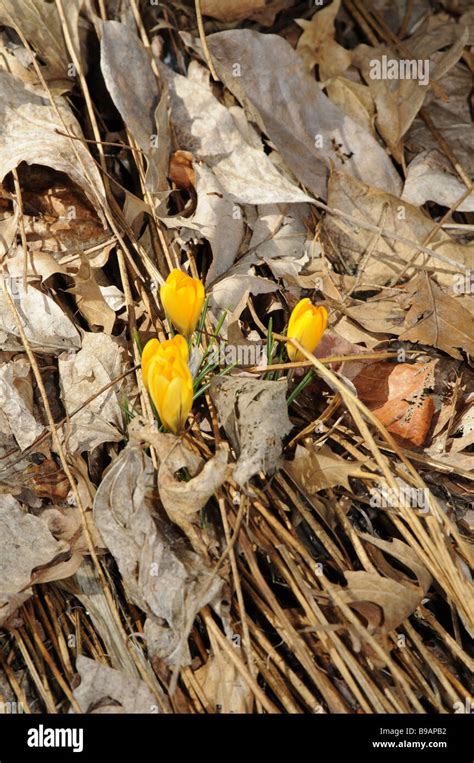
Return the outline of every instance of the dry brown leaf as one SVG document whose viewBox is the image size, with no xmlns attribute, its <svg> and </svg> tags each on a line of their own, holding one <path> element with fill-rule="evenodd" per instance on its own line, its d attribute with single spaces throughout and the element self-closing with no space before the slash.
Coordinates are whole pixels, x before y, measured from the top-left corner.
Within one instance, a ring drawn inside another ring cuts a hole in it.
<svg viewBox="0 0 474 763">
<path fill-rule="evenodd" d="M 359 533 L 359 537 L 368 545 L 368 551 L 371 552 L 371 547 L 375 547 L 400 562 L 412 572 L 416 576 L 417 582 L 423 594 L 427 593 L 430 587 L 432 581 L 432 577 L 419 557 L 413 549 L 401 540 L 394 538 L 390 541 L 383 540 L 367 533 Z M 383 574 L 392 578 L 400 582 L 405 582 L 409 584 L 414 584 L 415 582 L 403 572 L 399 569 L 388 563 L 383 555 L 380 553 L 374 556 L 377 564 L 383 564 L 380 570 Z"/>
<path fill-rule="evenodd" d="M 324 95 L 315 81 L 306 71 L 299 56 L 284 39 L 276 35 L 264 34 L 251 30 L 239 29 L 212 34 L 207 40 L 218 73 L 227 87 L 242 104 L 279 151 L 285 163 L 302 184 L 314 194 L 325 199 L 327 195 L 327 180 L 331 163 L 344 166 L 345 172 L 397 195 L 401 189 L 400 179 L 385 152 L 373 136 L 348 117 Z M 235 62 L 239 62 L 241 76 L 235 76 Z"/>
<path fill-rule="evenodd" d="M 203 164 L 193 170 L 196 185 L 197 201 L 196 209 L 191 217 L 175 216 L 171 218 L 164 218 L 164 222 L 170 227 L 180 226 L 180 239 L 183 241 L 205 238 L 209 241 L 212 251 L 213 259 L 206 278 L 206 285 L 210 284 L 218 277 L 223 275 L 232 265 L 238 253 L 244 233 L 244 222 L 242 214 L 235 215 L 236 206 L 232 196 L 226 192 L 224 188 L 211 170 Z"/>
<path fill-rule="evenodd" d="M 179 150 L 172 153 L 170 158 L 168 174 L 169 178 L 179 189 L 183 189 L 188 191 L 196 187 L 196 181 L 195 172 L 193 166 L 193 155 L 188 151 Z"/>
<path fill-rule="evenodd" d="M 187 77 L 179 75 L 163 64 L 159 66 L 161 76 L 169 89 L 171 118 L 180 148 L 191 152 L 197 161 L 202 161 L 214 173 L 222 188 L 233 198 L 234 203 L 261 204 L 308 201 L 308 196 L 290 179 L 280 172 L 265 151 L 261 140 L 253 127 L 246 122 L 242 109 L 235 106 L 227 108 L 216 98 L 208 81 L 208 73 L 195 62 L 189 65 Z"/>
<path fill-rule="evenodd" d="M 0 494 L 0 624 L 4 624 L 13 614 L 17 607 L 32 595 L 31 584 L 39 578 L 34 573 L 41 568 L 51 568 L 52 580 L 62 576 L 54 567 L 56 561 L 60 561 L 69 551 L 69 543 L 62 541 L 58 542 L 41 519 L 25 512 L 17 501 L 11 496 Z"/>
<path fill-rule="evenodd" d="M 360 398 L 390 432 L 417 446 L 423 445 L 427 436 L 435 410 L 433 398 L 428 392 L 433 388 L 435 360 L 428 363 L 417 363 L 412 365 L 405 363 L 393 363 L 380 362 L 367 366 L 352 380 Z"/>
<path fill-rule="evenodd" d="M 115 312 L 107 303 L 97 279 L 97 275 L 84 260 L 78 272 L 74 277 L 75 285 L 66 291 L 74 295 L 79 311 L 87 321 L 91 329 L 97 327 L 103 329 L 104 333 L 110 335 L 112 332 L 115 322 Z"/>
<path fill-rule="evenodd" d="M 368 621 L 369 631 L 387 634 L 402 623 L 408 617 L 412 614 L 421 602 L 424 595 L 423 591 L 416 586 L 411 587 L 375 573 L 363 571 L 350 572 L 344 572 L 348 584 L 346 589 L 340 593 L 344 601 L 348 603 Z"/>
<path fill-rule="evenodd" d="M 67 508 L 60 506 L 52 506 L 44 509 L 39 516 L 47 525 L 51 533 L 56 540 L 67 542 L 74 553 L 84 554 L 89 553 L 89 546 L 84 534 L 84 528 L 81 514 L 78 508 Z M 92 540 L 96 549 L 104 549 L 105 545 L 92 521 L 92 513 L 90 509 L 85 514 Z"/>
<path fill-rule="evenodd" d="M 71 144 L 71 140 L 63 135 L 65 129 L 78 138 L 83 139 L 81 128 L 66 101 L 58 96 L 56 106 L 64 123 L 58 119 L 47 94 L 28 88 L 19 80 L 7 72 L 0 72 L 0 181 L 21 163 L 45 165 L 68 175 L 71 180 L 79 186 L 96 209 L 103 221 L 102 207 L 105 203 L 105 192 L 101 176 L 86 146 L 79 140 L 74 140 L 74 150 Z"/>
<path fill-rule="evenodd" d="M 376 123 L 378 130 L 386 142 L 389 149 L 398 162 L 403 162 L 403 138 L 412 124 L 429 91 L 428 85 L 430 80 L 438 80 L 455 64 L 461 55 L 467 39 L 467 30 L 458 24 L 456 37 L 450 40 L 452 47 L 448 51 L 433 58 L 430 66 L 430 58 L 438 48 L 446 46 L 446 40 L 441 38 L 427 48 L 426 37 L 422 37 L 418 48 L 414 47 L 414 40 L 410 40 L 410 49 L 415 59 L 423 63 L 423 70 L 414 78 L 389 77 L 385 76 L 378 78 L 372 76 L 374 62 L 384 60 L 399 62 L 400 58 L 395 50 L 383 46 L 375 48 L 360 44 L 353 54 L 353 61 L 360 70 L 371 92 L 376 109 Z"/>
<path fill-rule="evenodd" d="M 233 474 L 234 479 L 239 485 L 243 485 L 260 471 L 270 474 L 278 468 L 282 450 L 282 438 L 288 434 L 292 426 L 288 416 L 288 409 L 286 401 L 287 387 L 287 380 L 277 381 L 264 381 L 247 378 L 214 377 L 211 383 L 210 392 L 211 398 L 217 410 L 219 420 L 232 444 L 238 458 Z"/>
<path fill-rule="evenodd" d="M 83 335 L 82 348 L 79 352 L 61 355 L 58 364 L 62 399 L 67 413 L 71 414 L 87 400 L 123 372 L 123 351 L 118 340 L 101 333 L 87 333 Z M 70 453 L 89 451 L 104 442 L 119 442 L 123 437 L 122 431 L 123 421 L 122 412 L 117 397 L 117 392 L 120 388 L 120 384 L 116 384 L 96 397 L 69 421 L 64 430 Z"/>
<path fill-rule="evenodd" d="M 451 452 L 460 452 L 468 448 L 474 444 L 474 397 L 471 393 L 467 402 L 467 406 L 460 416 L 456 418 L 452 429 L 453 435 L 450 440 L 451 444 Z"/>
<path fill-rule="evenodd" d="M 363 462 L 349 461 L 334 453 L 329 446 L 323 445 L 318 448 L 309 448 L 298 445 L 296 449 L 294 461 L 284 461 L 284 470 L 304 492 L 313 495 L 321 490 L 341 485 L 350 490 L 349 477 L 361 477 L 363 473 Z"/>
<path fill-rule="evenodd" d="M 213 712 L 225 714 L 246 713 L 251 713 L 253 706 L 253 696 L 248 684 L 222 649 L 211 632 L 210 637 L 212 650 L 205 665 L 195 671 L 194 676 Z M 231 641 L 234 647 L 237 648 L 236 644 Z"/>
<path fill-rule="evenodd" d="M 147 614 L 145 628 L 150 654 L 156 654 L 169 665 L 189 664 L 190 658 L 187 640 L 195 616 L 202 607 L 219 600 L 223 580 L 219 577 L 212 578 L 212 573 L 200 557 L 183 542 L 182 537 L 166 517 L 158 513 L 150 502 L 154 470 L 150 460 L 137 445 L 128 445 L 109 467 L 98 489 L 94 502 L 94 520 L 103 539 L 116 561 L 127 593 L 131 600 Z"/>
<path fill-rule="evenodd" d="M 36 420 L 33 411 L 32 389 L 30 375 L 30 365 L 25 358 L 17 358 L 16 360 L 0 365 L 0 429 L 6 434 L 13 434 L 19 446 L 23 450 L 33 443 L 43 432 L 44 426 Z"/>
<path fill-rule="evenodd" d="M 458 176 L 453 174 L 452 166 L 446 156 L 435 149 L 421 151 L 408 165 L 403 193 L 401 198 L 416 206 L 422 206 L 428 200 L 434 201 L 443 206 L 449 208 L 453 205 L 465 194 L 466 188 Z M 464 201 L 457 205 L 457 211 L 462 212 L 474 212 L 474 194 L 470 194 Z"/>
<path fill-rule="evenodd" d="M 277 284 L 268 279 L 252 275 L 234 275 L 224 278 L 213 285 L 210 291 L 210 308 L 217 321 L 220 317 L 223 310 L 233 314 L 231 319 L 236 320 L 240 317 L 240 313 L 245 309 L 248 299 L 249 294 L 255 295 L 264 294 L 275 292 L 278 288 Z M 227 327 L 225 322 L 224 328 Z"/>
<path fill-rule="evenodd" d="M 431 585 L 431 576 L 413 550 L 406 544 L 395 538 L 391 543 L 367 534 L 359 533 L 360 537 L 369 545 L 368 550 L 385 576 L 376 572 L 358 571 L 344 572 L 348 586 L 340 592 L 340 597 L 366 621 L 368 629 L 383 646 L 386 650 L 390 650 L 391 645 L 388 639 L 389 632 L 397 628 L 416 610 Z M 415 574 L 417 583 L 385 560 L 382 551 L 395 558 Z M 380 658 L 369 645 L 364 645 L 364 650 L 375 664 L 381 666 Z"/>
<path fill-rule="evenodd" d="M 435 125 L 437 130 L 446 141 L 467 174 L 472 177 L 474 173 L 474 154 L 472 150 L 472 120 L 470 110 L 468 94 L 472 87 L 472 72 L 460 65 L 455 67 L 445 76 L 438 81 L 449 100 L 443 101 L 431 90 L 427 95 L 424 109 Z M 407 145 L 410 149 L 410 153 L 416 156 L 424 151 L 432 149 L 439 150 L 439 145 L 436 139 L 421 118 L 417 117 L 407 134 Z M 452 198 L 452 204 L 466 191 L 464 186 L 459 197 Z"/>
<path fill-rule="evenodd" d="M 17 169 L 22 192 L 22 197 L 25 214 L 24 219 L 25 232 L 30 252 L 34 252 L 33 256 L 34 272 L 46 277 L 41 270 L 40 253 L 49 252 L 62 253 L 66 250 L 81 252 L 110 239 L 109 232 L 105 231 L 96 211 L 80 189 L 64 174 L 43 165 L 30 165 L 23 164 Z M 76 258 L 67 257 L 68 267 L 76 263 Z"/>
<path fill-rule="evenodd" d="M 68 78 L 68 68 L 70 64 L 70 56 L 65 43 L 61 21 L 55 4 L 39 0 L 22 0 L 21 4 L 15 0 L 0 0 L 0 23 L 7 26 L 11 26 L 12 20 L 16 23 L 26 38 L 40 57 L 47 65 L 46 79 L 60 78 L 66 82 Z M 81 2 L 77 0 L 68 0 L 64 7 L 69 29 L 77 51 L 79 51 L 78 32 L 78 21 Z"/>
<path fill-rule="evenodd" d="M 387 296 L 386 292 L 382 292 L 382 296 L 378 296 L 372 300 L 364 301 L 353 304 L 346 309 L 347 315 L 361 326 L 372 333 L 386 333 L 398 335 L 403 327 L 405 312 L 395 297 Z"/>
<path fill-rule="evenodd" d="M 304 30 L 297 43 L 296 50 L 303 59 L 309 72 L 312 72 L 315 65 L 319 65 L 319 79 L 323 81 L 330 77 L 334 77 L 341 74 L 351 65 L 352 53 L 344 48 L 335 41 L 335 20 L 340 8 L 341 0 L 334 0 L 331 4 L 322 8 L 319 12 L 315 13 L 309 21 L 302 19 L 294 19 L 296 23 Z"/>
<path fill-rule="evenodd" d="M 405 287 L 405 294 L 401 299 L 401 304 L 409 308 L 402 331 L 399 335 L 400 340 L 422 343 L 438 348 L 457 359 L 463 358 L 458 349 L 462 350 L 472 357 L 474 353 L 474 318 L 472 313 L 462 307 L 456 299 L 443 291 L 437 285 L 426 273 L 421 273 Z"/>
<path fill-rule="evenodd" d="M 146 442 L 154 447 L 160 461 L 158 472 L 158 488 L 161 501 L 171 521 L 180 527 L 188 538 L 195 551 L 205 558 L 209 558 L 209 545 L 216 540 L 209 537 L 202 525 L 200 511 L 205 507 L 209 500 L 231 474 L 233 468 L 228 464 L 229 448 L 224 444 L 218 445 L 215 455 L 205 462 L 188 448 L 183 440 L 175 435 L 162 433 L 143 425 L 140 421 L 134 421 L 129 427 L 129 433 L 132 440 Z M 187 472 L 190 478 L 186 480 L 179 479 L 178 474 L 184 468 Z"/>
<path fill-rule="evenodd" d="M 336 215 L 325 215 L 322 227 L 322 235 L 327 256 L 333 260 L 336 252 L 344 252 L 344 265 L 351 273 L 363 264 L 363 282 L 373 285 L 383 285 L 402 274 L 412 276 L 421 265 L 435 272 L 439 284 L 452 287 L 454 274 L 461 269 L 418 251 L 415 247 L 380 235 L 376 232 L 360 228 Z M 384 229 L 414 242 L 422 244 L 436 224 L 419 209 L 403 201 L 397 196 L 391 195 L 367 185 L 344 173 L 334 171 L 331 175 L 328 188 L 328 206 L 361 221 Z M 441 229 L 433 235 L 429 246 L 439 254 L 468 267 L 474 267 L 474 246 L 460 244 Z"/>
<path fill-rule="evenodd" d="M 22 279 L 18 277 L 6 279 L 7 290 L 13 298 L 16 306 L 22 317 L 24 331 L 33 349 L 52 354 L 58 354 L 65 350 L 79 349 L 81 341 L 79 332 L 69 317 L 50 295 L 42 292 L 30 284 L 27 289 L 23 286 Z M 0 350 L 20 350 L 24 349 L 15 320 L 2 290 L 0 294 Z"/>
<path fill-rule="evenodd" d="M 375 106 L 368 87 L 358 82 L 355 82 L 342 76 L 338 76 L 331 79 L 326 85 L 326 90 L 331 101 L 341 108 L 343 112 L 362 127 L 375 136 L 374 122 L 375 120 Z"/>
<path fill-rule="evenodd" d="M 137 676 L 120 671 L 79 654 L 76 659 L 76 669 L 80 677 L 80 684 L 74 688 L 73 695 L 83 713 L 109 713 L 144 714 L 160 712 L 156 697 L 151 692 L 146 683 Z"/>
<path fill-rule="evenodd" d="M 266 5 L 266 0 L 201 0 L 201 10 L 203 15 L 212 17 L 224 22 L 233 22 L 242 20 L 250 17 L 257 11 L 264 9 Z"/>
<path fill-rule="evenodd" d="M 36 498 L 46 498 L 52 502 L 61 501 L 65 501 L 71 489 L 69 481 L 63 469 L 59 467 L 55 460 L 51 458 L 46 458 L 39 464 L 33 464 L 28 467 L 23 474 L 24 485 L 31 491 Z"/>
<path fill-rule="evenodd" d="M 115 21 L 102 21 L 101 26 L 102 35 L 101 46 L 101 70 L 108 90 L 116 107 L 120 113 L 126 125 L 145 154 L 149 154 L 153 146 L 152 135 L 156 135 L 155 112 L 158 102 L 159 92 L 156 78 L 152 70 L 149 56 L 133 26 Z"/>
</svg>

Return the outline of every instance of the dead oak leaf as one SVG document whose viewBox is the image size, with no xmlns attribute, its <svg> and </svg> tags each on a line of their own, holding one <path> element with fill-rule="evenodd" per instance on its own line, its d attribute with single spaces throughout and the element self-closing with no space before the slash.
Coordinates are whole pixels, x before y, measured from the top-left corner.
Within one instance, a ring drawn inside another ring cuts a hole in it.
<svg viewBox="0 0 474 763">
<path fill-rule="evenodd" d="M 350 490 L 349 477 L 361 477 L 362 462 L 350 462 L 333 452 L 329 446 L 325 445 L 318 449 L 314 448 L 310 450 L 302 446 L 298 445 L 296 449 L 295 459 L 291 461 L 285 461 L 284 469 L 296 484 L 306 492 L 311 495 L 325 488 L 330 488 L 341 485 Z"/>
<path fill-rule="evenodd" d="M 381 631 L 387 633 L 400 625 L 405 619 L 411 615 L 420 603 L 424 595 L 422 589 L 405 585 L 389 578 L 385 578 L 378 574 L 364 571 L 344 572 L 348 585 L 341 597 L 361 614 L 367 621 L 369 630 L 373 632 Z"/>
<path fill-rule="evenodd" d="M 366 621 L 368 629 L 387 650 L 391 647 L 387 639 L 388 633 L 402 624 L 416 609 L 430 588 L 432 577 L 414 550 L 404 542 L 394 538 L 391 542 L 360 532 L 359 537 L 369 545 L 368 551 L 383 574 L 373 571 L 349 571 L 344 573 L 348 585 L 340 594 L 342 599 Z M 388 554 L 413 573 L 415 581 L 389 563 L 383 554 Z M 379 658 L 368 645 L 364 645 L 365 650 L 374 662 L 378 664 Z"/>
<path fill-rule="evenodd" d="M 461 348 L 470 355 L 474 355 L 474 317 L 457 302 L 455 298 L 444 292 L 430 279 L 426 273 L 420 274 L 406 286 L 406 294 L 402 299 L 402 303 L 410 308 L 405 318 L 404 329 L 399 336 L 400 340 L 427 344 L 442 350 L 456 359 L 463 359 L 457 348 Z"/>
<path fill-rule="evenodd" d="M 295 19 L 295 23 L 303 29 L 303 33 L 299 38 L 296 49 L 304 61 L 307 68 L 311 73 L 316 63 L 319 67 L 320 79 L 324 80 L 330 77 L 339 75 L 351 65 L 352 53 L 344 48 L 335 41 L 335 19 L 340 7 L 340 0 L 335 0 L 330 5 L 325 7 L 313 16 L 311 20 Z"/>
</svg>

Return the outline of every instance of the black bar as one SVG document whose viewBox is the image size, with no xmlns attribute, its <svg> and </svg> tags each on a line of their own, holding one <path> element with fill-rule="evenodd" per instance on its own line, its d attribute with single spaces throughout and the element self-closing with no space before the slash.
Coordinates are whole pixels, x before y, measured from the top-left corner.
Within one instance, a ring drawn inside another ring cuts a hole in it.
<svg viewBox="0 0 474 763">
<path fill-rule="evenodd" d="M 91 715 L 30 715 L 22 714 L 0 715 L 0 763 L 13 763 L 27 761 L 118 761 L 134 755 L 134 759 L 152 757 L 157 761 L 175 754 L 181 758 L 187 753 L 191 756 L 213 756 L 223 760 L 229 753 L 263 755 L 268 762 L 269 754 L 290 755 L 317 762 L 327 758 L 328 753 L 336 760 L 370 759 L 383 761 L 387 758 L 418 761 L 447 760 L 457 763 L 472 763 L 473 716 L 465 713 L 445 715 L 152 715 L 95 714 Z M 67 742 L 70 746 L 48 746 L 51 741 L 59 745 Z M 44 746 L 30 746 L 36 743 Z"/>
</svg>

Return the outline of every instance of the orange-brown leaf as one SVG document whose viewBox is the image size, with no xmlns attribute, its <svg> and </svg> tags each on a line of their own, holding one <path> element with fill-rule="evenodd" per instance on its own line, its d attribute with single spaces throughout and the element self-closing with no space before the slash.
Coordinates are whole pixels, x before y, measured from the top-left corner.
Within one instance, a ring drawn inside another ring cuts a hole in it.
<svg viewBox="0 0 474 763">
<path fill-rule="evenodd" d="M 435 362 L 424 364 L 391 363 L 381 362 L 366 367 L 353 381 L 360 398 L 391 433 L 400 437 L 416 446 L 421 446 L 425 442 L 435 409 L 433 400 L 428 391 L 432 385 L 432 379 Z"/>
</svg>

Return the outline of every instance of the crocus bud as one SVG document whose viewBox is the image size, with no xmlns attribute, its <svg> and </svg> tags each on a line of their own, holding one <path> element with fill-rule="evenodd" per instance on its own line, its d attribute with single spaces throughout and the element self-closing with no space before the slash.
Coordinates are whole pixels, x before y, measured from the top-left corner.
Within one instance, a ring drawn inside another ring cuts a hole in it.
<svg viewBox="0 0 474 763">
<path fill-rule="evenodd" d="M 172 339 L 160 343 L 156 340 L 150 340 L 145 347 L 142 356 L 142 371 L 143 379 L 159 415 L 161 421 L 166 428 L 175 434 L 182 430 L 192 408 L 193 396 L 193 380 L 187 363 L 188 355 L 188 348 L 185 340 L 182 336 L 178 335 Z"/>
<path fill-rule="evenodd" d="M 203 307 L 205 296 L 204 286 L 200 280 L 192 278 L 185 273 L 177 269 L 173 269 L 160 289 L 160 295 L 164 310 L 168 318 L 179 332 L 186 336 L 190 336 L 197 326 Z"/>
<path fill-rule="evenodd" d="M 325 306 L 314 306 L 308 298 L 304 298 L 297 303 L 291 314 L 288 326 L 287 336 L 295 339 L 309 352 L 313 352 L 319 343 L 327 326 L 328 314 Z M 291 343 L 287 343 L 287 352 L 291 361 L 302 361 L 306 358 Z"/>
</svg>

